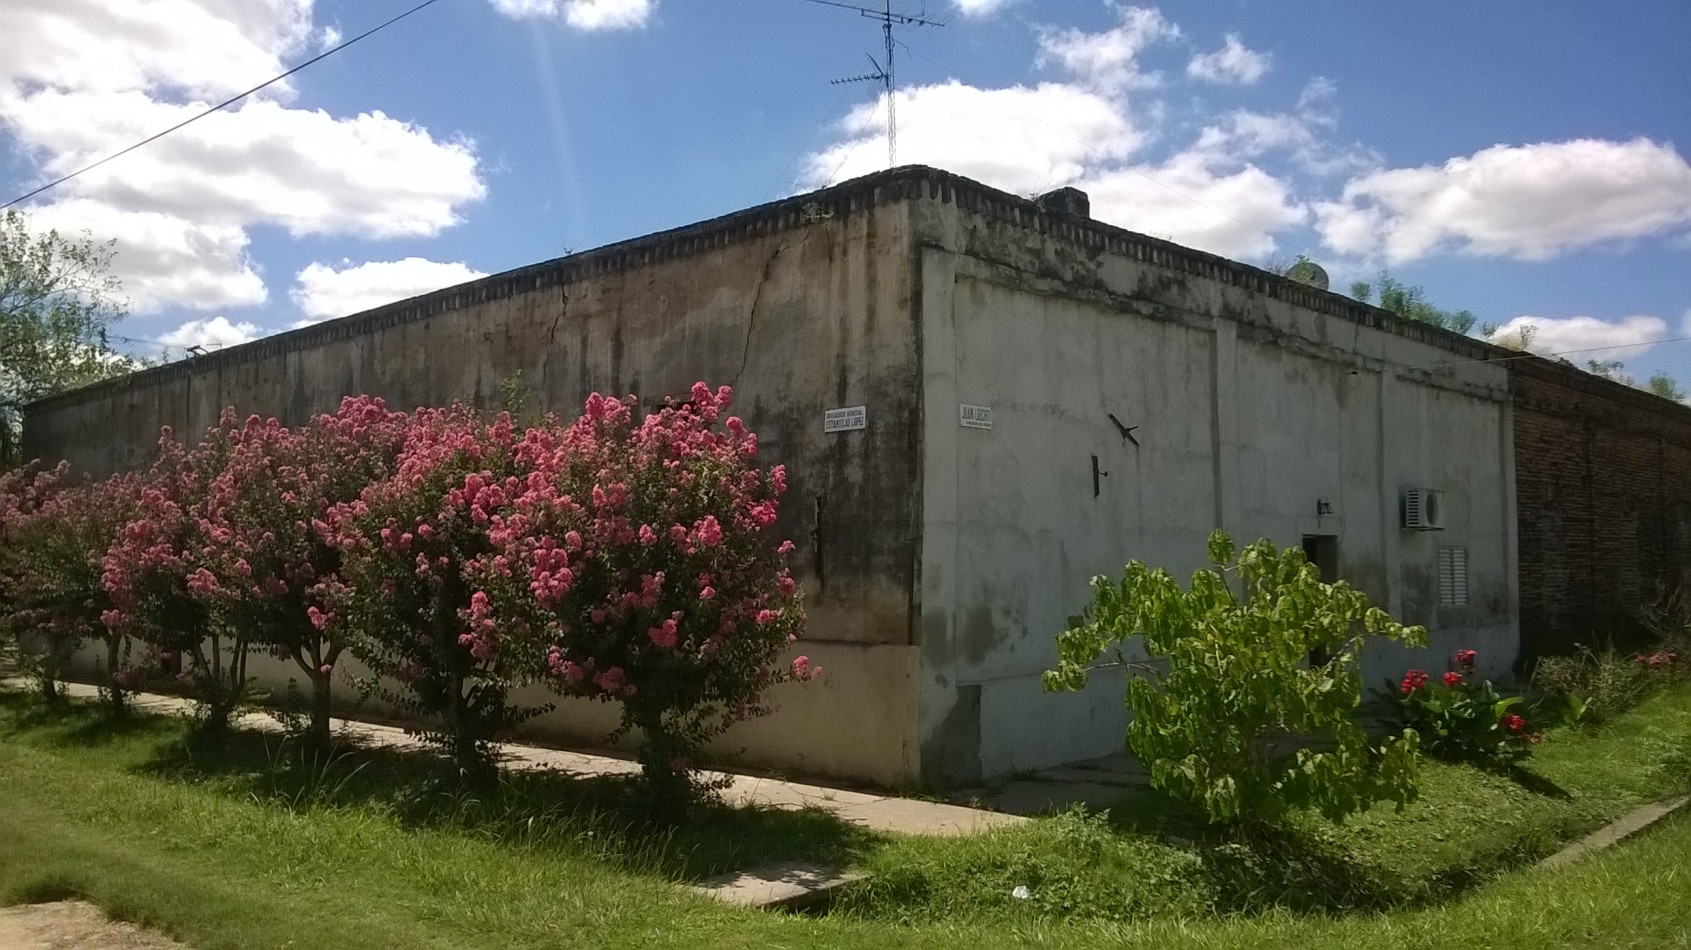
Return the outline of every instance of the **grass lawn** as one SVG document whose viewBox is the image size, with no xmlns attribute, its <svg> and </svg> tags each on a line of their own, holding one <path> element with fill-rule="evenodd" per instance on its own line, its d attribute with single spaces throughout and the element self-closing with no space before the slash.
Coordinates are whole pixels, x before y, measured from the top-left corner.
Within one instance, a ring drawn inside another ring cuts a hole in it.
<svg viewBox="0 0 1691 950">
<path fill-rule="evenodd" d="M 1691 818 L 1680 819 L 1619 850 L 1560 869 L 1495 877 L 1641 802 L 1685 786 L 1691 775 L 1691 693 L 1658 696 L 1600 730 L 1552 732 L 1527 774 L 1512 779 L 1448 765 L 1429 768 L 1421 801 L 1399 815 L 1387 807 L 1331 832 L 1312 824 L 1250 850 L 1214 840 L 1169 803 L 1146 795 L 1098 818 L 1067 815 L 968 840 L 883 840 L 819 814 L 717 810 L 680 829 L 660 830 L 632 816 L 621 784 L 518 775 L 490 793 L 458 792 L 426 761 L 391 754 L 357 753 L 321 769 L 292 767 L 263 736 L 244 735 L 217 751 L 193 741 L 180 721 L 144 717 L 113 728 L 86 707 L 48 713 L 17 694 L 0 695 L 0 904 L 76 895 L 198 947 L 911 946 L 1001 945 L 1203 947 L 1282 946 L 1691 946 Z M 799 856 L 861 865 L 876 875 L 825 918 L 736 911 L 690 895 L 675 883 L 772 859 Z M 1018 883 L 1031 888 L 1028 901 L 1010 896 Z"/>
</svg>

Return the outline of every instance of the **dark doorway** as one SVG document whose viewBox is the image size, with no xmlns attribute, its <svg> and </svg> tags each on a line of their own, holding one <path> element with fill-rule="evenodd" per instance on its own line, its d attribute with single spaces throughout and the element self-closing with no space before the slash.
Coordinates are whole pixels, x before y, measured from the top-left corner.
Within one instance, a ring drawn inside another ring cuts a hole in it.
<svg viewBox="0 0 1691 950">
<path fill-rule="evenodd" d="M 1303 535 L 1302 544 L 1307 561 L 1316 567 L 1323 582 L 1330 584 L 1337 580 L 1338 566 L 1338 537 L 1330 535 Z M 1312 668 L 1323 666 L 1332 658 L 1326 651 L 1318 648 L 1310 652 L 1309 661 Z"/>
<path fill-rule="evenodd" d="M 1305 535 L 1301 541 L 1307 561 L 1316 566 L 1322 582 L 1331 583 L 1337 579 L 1338 555 L 1338 537 L 1330 535 Z"/>
</svg>

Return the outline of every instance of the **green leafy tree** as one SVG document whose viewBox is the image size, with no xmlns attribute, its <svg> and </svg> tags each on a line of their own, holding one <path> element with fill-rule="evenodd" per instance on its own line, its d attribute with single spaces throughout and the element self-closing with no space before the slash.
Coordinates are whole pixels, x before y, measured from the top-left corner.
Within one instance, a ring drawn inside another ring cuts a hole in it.
<svg viewBox="0 0 1691 950">
<path fill-rule="evenodd" d="M 1470 333 L 1476 321 L 1474 314 L 1468 310 L 1455 311 L 1442 309 L 1427 301 L 1423 287 L 1404 284 L 1383 270 L 1374 283 L 1359 281 L 1351 285 L 1351 297 L 1364 302 L 1373 302 L 1377 292 L 1379 307 L 1411 320 L 1430 324 L 1462 334 Z"/>
<path fill-rule="evenodd" d="M 1624 362 L 1617 360 L 1587 360 L 1588 371 L 1595 375 L 1624 385 L 1636 387 L 1638 381 L 1632 376 L 1624 372 Z"/>
<path fill-rule="evenodd" d="M 1687 402 L 1687 393 L 1677 382 L 1674 378 L 1665 372 L 1659 370 L 1650 377 L 1644 388 L 1655 395 L 1674 401 L 1683 403 Z"/>
<path fill-rule="evenodd" d="M 1102 576 L 1092 579 L 1093 601 L 1057 639 L 1060 666 L 1043 676 L 1047 690 L 1080 690 L 1100 658 L 1113 653 L 1115 665 L 1127 665 L 1121 650 L 1128 639 L 1140 636 L 1151 663 L 1130 665 L 1140 672 L 1128 684 L 1128 744 L 1149 768 L 1153 785 L 1204 809 L 1213 823 L 1272 824 L 1291 808 L 1311 807 L 1335 821 L 1383 799 L 1406 803 L 1415 797 L 1418 736 L 1412 729 L 1372 742 L 1355 719 L 1362 697 L 1359 654 L 1367 637 L 1382 637 L 1412 645 L 1425 644 L 1425 629 L 1399 624 L 1344 582 L 1323 583 L 1300 549 L 1279 550 L 1265 539 L 1237 551 L 1228 535 L 1217 530 L 1208 541 L 1210 568 L 1197 570 L 1184 590 L 1166 570 L 1131 561 L 1119 585 Z"/>
<path fill-rule="evenodd" d="M 118 280 L 108 273 L 113 254 L 111 243 L 99 244 L 87 237 L 69 239 L 52 230 L 38 235 L 30 233 L 26 216 L 13 210 L 0 215 L 0 470 L 18 463 L 22 406 L 52 394 L 133 370 L 137 364 L 108 345 L 107 328 L 125 315 Z"/>
</svg>

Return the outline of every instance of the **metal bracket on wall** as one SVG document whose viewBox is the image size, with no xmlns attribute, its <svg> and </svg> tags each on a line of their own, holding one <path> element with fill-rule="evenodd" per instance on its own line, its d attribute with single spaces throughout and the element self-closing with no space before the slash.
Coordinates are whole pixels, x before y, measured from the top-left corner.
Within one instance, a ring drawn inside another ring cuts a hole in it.
<svg viewBox="0 0 1691 950">
<path fill-rule="evenodd" d="M 1094 498 L 1099 497 L 1101 489 L 1100 484 L 1101 477 L 1107 477 L 1109 473 L 1100 469 L 1099 458 L 1097 455 L 1092 455 L 1092 473 L 1094 493 Z"/>
<path fill-rule="evenodd" d="M 1124 440 L 1124 444 L 1131 442 L 1136 448 L 1140 445 L 1132 433 L 1141 426 L 1128 426 L 1124 424 L 1112 413 L 1107 416 L 1117 428 Z"/>
</svg>

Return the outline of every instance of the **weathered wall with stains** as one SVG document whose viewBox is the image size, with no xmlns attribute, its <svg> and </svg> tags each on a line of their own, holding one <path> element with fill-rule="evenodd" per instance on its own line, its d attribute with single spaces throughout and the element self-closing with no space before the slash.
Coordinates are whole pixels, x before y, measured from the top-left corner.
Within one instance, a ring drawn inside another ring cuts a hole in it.
<svg viewBox="0 0 1691 950">
<path fill-rule="evenodd" d="M 786 463 L 791 474 L 778 528 L 799 545 L 793 557 L 811 619 L 806 650 L 827 672 L 823 683 L 782 692 L 779 718 L 738 728 L 728 739 L 751 759 L 828 774 L 897 784 L 915 771 L 912 610 L 918 519 L 919 375 L 904 181 L 868 180 L 501 275 L 72 393 L 31 407 L 26 422 L 28 452 L 102 474 L 144 462 L 162 425 L 198 433 L 226 406 L 295 423 L 334 406 L 345 393 L 371 393 L 402 407 L 462 400 L 496 408 L 504 380 L 518 373 L 540 407 L 573 415 L 589 393 L 684 394 L 695 379 L 735 386 L 738 410 L 759 435 L 765 461 Z M 571 738 L 589 739 L 605 730 L 602 707 L 573 703 L 541 724 Z M 868 405 L 865 430 L 823 436 L 825 409 Z"/>
<path fill-rule="evenodd" d="M 912 215 L 921 254 L 926 450 L 921 598 L 924 766 L 936 781 L 957 782 L 1119 750 L 1125 724 L 1122 675 L 1106 671 L 1081 695 L 1043 693 L 1038 676 L 1054 662 L 1053 637 L 1086 602 L 1090 575 L 1117 575 L 1135 557 L 1184 575 L 1201 564 L 1207 534 L 1220 526 L 1242 541 L 1265 537 L 1291 547 L 1316 534 L 1336 540 L 1339 574 L 1404 620 L 1432 628 L 1432 648 L 1418 657 L 1396 649 L 1371 649 L 1364 664 L 1371 685 L 1415 663 L 1435 666 L 1457 645 L 1479 648 L 1486 672 L 1505 675 L 1516 654 L 1512 476 L 1507 384 L 1502 367 L 1456 362 L 1495 354 L 1488 347 L 1233 263 L 1068 215 L 1043 213 L 1031 203 L 963 182 L 941 180 Z M 1399 507 L 1404 488 L 1445 490 L 1447 529 L 1434 532 L 1403 531 Z M 1438 547 L 1462 547 L 1468 554 L 1468 601 L 1440 605 Z M 961 426 L 959 404 L 990 406 L 992 429 Z"/>
<path fill-rule="evenodd" d="M 680 393 L 695 379 L 734 383 L 769 460 L 788 464 L 792 483 L 780 525 L 792 538 L 813 624 L 806 650 L 829 670 L 821 684 L 783 690 L 777 716 L 734 729 L 727 741 L 752 761 L 879 783 L 956 782 L 1113 751 L 1123 742 L 1122 676 L 1101 674 L 1083 695 L 1045 695 L 1037 676 L 1053 662 L 1052 638 L 1085 602 L 1088 578 L 1138 557 L 1184 573 L 1197 566 L 1212 528 L 1293 545 L 1318 534 L 1337 543 L 1337 570 L 1403 619 L 1434 628 L 1432 654 L 1371 651 L 1366 672 L 1380 678 L 1464 644 L 1482 649 L 1487 673 L 1504 673 L 1517 652 L 1513 446 L 1507 384 L 1496 349 L 1241 265 L 1031 203 L 943 172 L 918 167 L 895 170 L 743 213 L 510 273 L 67 396 L 32 408 L 25 437 L 34 453 L 106 472 L 140 461 L 160 424 L 205 426 L 223 404 L 297 420 L 350 392 L 374 392 L 402 405 L 465 399 L 494 404 L 502 380 L 519 370 L 544 407 L 570 411 L 592 390 Z M 1448 528 L 1437 532 L 1402 531 L 1398 504 L 1407 487 L 1445 490 Z M 550 735 L 588 741 L 609 728 L 609 707 L 573 704 L 532 725 Z M 1436 568 L 1441 546 L 1468 552 L 1468 602 L 1442 604 Z M 823 434 L 826 408 L 866 406 L 864 430 Z M 991 406 L 992 429 L 960 426 L 960 405 Z"/>
<path fill-rule="evenodd" d="M 1515 410 L 1516 474 L 1519 512 L 1522 649 L 1530 656 L 1570 651 L 1577 642 L 1595 646 L 1615 637 L 1624 645 L 1639 635 L 1639 611 L 1691 579 L 1691 409 L 1571 367 L 1535 358 L 1508 363 Z"/>
</svg>

